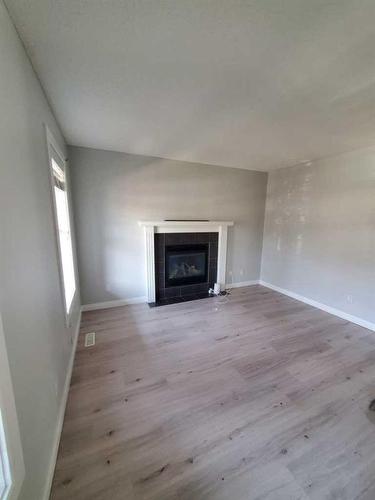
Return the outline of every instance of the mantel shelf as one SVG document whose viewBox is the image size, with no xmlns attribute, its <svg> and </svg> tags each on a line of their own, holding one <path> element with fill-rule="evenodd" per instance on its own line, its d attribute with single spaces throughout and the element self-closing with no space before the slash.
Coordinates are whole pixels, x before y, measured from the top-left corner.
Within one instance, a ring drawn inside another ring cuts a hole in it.
<svg viewBox="0 0 375 500">
<path fill-rule="evenodd" d="M 212 220 L 208 221 L 186 220 L 178 220 L 174 221 L 168 220 L 169 221 L 162 220 L 158 221 L 138 221 L 138 224 L 143 227 L 148 227 L 153 226 L 151 227 L 172 226 L 193 226 L 208 227 L 229 226 L 233 226 L 235 222 L 231 221 L 220 221 Z"/>
</svg>

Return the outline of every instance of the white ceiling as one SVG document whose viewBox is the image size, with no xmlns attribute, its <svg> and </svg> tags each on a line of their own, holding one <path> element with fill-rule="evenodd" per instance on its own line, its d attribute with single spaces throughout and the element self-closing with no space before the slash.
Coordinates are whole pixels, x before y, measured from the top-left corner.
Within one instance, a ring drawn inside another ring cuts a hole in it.
<svg viewBox="0 0 375 500">
<path fill-rule="evenodd" d="M 5 0 L 43 85 L 69 144 L 191 161 L 261 170 L 268 170 L 375 144 L 375 0 L 55 0 Z"/>
</svg>

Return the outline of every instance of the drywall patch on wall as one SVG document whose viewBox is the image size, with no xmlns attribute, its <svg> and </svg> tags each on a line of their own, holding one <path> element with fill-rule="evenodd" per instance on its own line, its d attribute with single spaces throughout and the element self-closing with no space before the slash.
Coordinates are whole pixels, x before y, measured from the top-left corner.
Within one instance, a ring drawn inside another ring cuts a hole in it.
<svg viewBox="0 0 375 500">
<path fill-rule="evenodd" d="M 375 322 L 375 148 L 368 148 L 314 162 L 309 165 L 281 169 L 270 173 L 267 197 L 263 246 L 261 279 L 280 288 L 326 305 L 370 323 Z"/>
</svg>

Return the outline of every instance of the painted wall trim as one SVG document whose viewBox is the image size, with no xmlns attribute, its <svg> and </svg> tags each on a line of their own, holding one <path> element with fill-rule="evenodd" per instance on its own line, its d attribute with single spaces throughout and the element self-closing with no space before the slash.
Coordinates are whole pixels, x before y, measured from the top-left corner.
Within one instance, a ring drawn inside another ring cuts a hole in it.
<svg viewBox="0 0 375 500">
<path fill-rule="evenodd" d="M 126 305 L 130 305 L 134 304 L 145 303 L 147 302 L 147 296 L 141 296 L 139 297 L 135 297 L 127 299 L 121 299 L 96 303 L 88 304 L 82 306 L 82 312 L 87 311 L 103 309 L 118 307 Z"/>
<path fill-rule="evenodd" d="M 360 318 L 356 316 L 351 315 L 340 310 L 327 305 L 308 298 L 288 290 L 279 287 L 270 283 L 260 280 L 259 282 L 261 285 L 283 294 L 300 301 L 317 308 L 336 316 L 370 330 L 375 331 L 375 324 L 368 321 Z"/>
<path fill-rule="evenodd" d="M 259 284 L 259 280 L 249 280 L 251 281 L 238 282 L 232 283 L 228 283 L 226 284 L 226 288 L 230 289 L 233 288 L 238 288 L 242 287 L 251 286 Z"/>
<path fill-rule="evenodd" d="M 64 387 L 61 399 L 56 429 L 55 437 L 49 468 L 47 474 L 47 478 L 43 496 L 43 500 L 49 500 L 57 459 L 60 441 L 64 420 L 65 413 L 68 397 L 74 362 L 77 346 L 81 322 L 81 309 L 80 311 L 74 335 L 72 349 L 67 371 Z"/>
<path fill-rule="evenodd" d="M 140 296 L 127 299 L 121 299 L 83 305 L 81 309 L 82 312 L 87 311 L 112 308 L 115 307 L 120 307 L 125 305 L 129 305 L 143 303 L 147 303 L 149 299 L 145 296 Z M 226 284 L 226 288 L 236 288 L 255 285 L 259 284 L 259 280 L 252 280 L 248 281 Z"/>
<path fill-rule="evenodd" d="M 66 326 L 68 329 L 71 325 L 72 314 L 74 305 L 77 299 L 78 291 L 78 279 L 75 259 L 74 244 L 72 239 L 73 261 L 74 262 L 73 269 L 75 289 L 73 297 L 68 311 L 65 294 L 65 290 L 64 275 L 62 263 L 62 253 L 60 244 L 59 229 L 58 225 L 56 201 L 54 193 L 54 178 L 52 168 L 52 160 L 54 157 L 54 152 L 61 161 L 68 182 L 69 181 L 69 174 L 67 160 L 66 156 L 60 147 L 55 137 L 50 130 L 46 123 L 44 125 L 45 129 L 50 183 L 50 196 L 53 214 L 53 218 L 55 234 L 55 238 L 56 252 L 59 271 L 61 298 L 65 316 Z M 70 194 L 71 196 L 71 188 L 70 183 L 67 182 L 66 192 L 68 199 L 68 216 L 70 228 L 74 228 L 73 223 Z"/>
<path fill-rule="evenodd" d="M 81 312 L 87 311 L 105 309 L 122 306 L 143 303 L 147 303 L 148 300 L 146 296 L 140 296 L 127 299 L 121 299 L 90 304 L 82 305 Z M 259 284 L 259 280 L 252 280 L 248 281 L 225 284 L 226 288 L 236 288 L 257 285 L 255 284 Z"/>
</svg>

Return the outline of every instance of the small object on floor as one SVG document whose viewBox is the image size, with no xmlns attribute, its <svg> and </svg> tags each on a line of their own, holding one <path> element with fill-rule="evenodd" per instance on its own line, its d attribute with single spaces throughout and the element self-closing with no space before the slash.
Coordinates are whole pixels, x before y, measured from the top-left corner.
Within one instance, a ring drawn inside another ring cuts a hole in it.
<svg viewBox="0 0 375 500">
<path fill-rule="evenodd" d="M 214 289 L 210 288 L 208 292 L 209 294 L 209 296 L 225 296 L 230 295 L 231 291 L 229 290 L 221 290 L 220 288 L 220 284 L 215 282 Z"/>
<path fill-rule="evenodd" d="M 369 409 L 370 411 L 375 412 L 375 399 L 374 399 L 370 402 Z"/>
<path fill-rule="evenodd" d="M 209 296 L 228 296 L 232 293 L 231 292 L 230 290 L 226 290 L 220 291 L 217 295 L 211 287 L 208 292 L 209 294 Z"/>
</svg>

